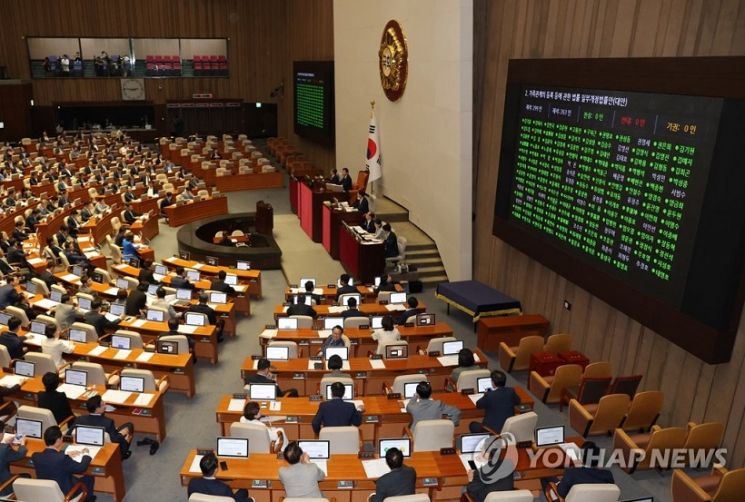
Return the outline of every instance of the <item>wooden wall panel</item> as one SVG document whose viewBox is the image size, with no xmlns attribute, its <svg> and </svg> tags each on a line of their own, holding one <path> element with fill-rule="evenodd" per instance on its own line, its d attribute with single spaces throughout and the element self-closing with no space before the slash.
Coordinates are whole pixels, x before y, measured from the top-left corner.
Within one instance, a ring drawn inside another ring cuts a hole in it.
<svg viewBox="0 0 745 502">
<path fill-rule="evenodd" d="M 28 81 L 8 80 L 0 80 L 0 121 L 4 122 L 4 127 L 0 129 L 0 141 L 9 141 L 16 142 L 21 138 L 31 135 L 31 112 L 30 101 L 32 97 L 32 90 L 31 85 Z"/>
<path fill-rule="evenodd" d="M 534 0 L 527 2 L 516 0 L 475 0 L 474 95 L 475 213 L 474 277 L 523 300 L 525 311 L 542 313 L 552 321 L 553 331 L 573 333 L 577 346 L 592 358 L 610 360 L 616 373 L 644 373 L 642 389 L 662 389 L 665 393 L 665 407 L 660 424 L 681 425 L 688 421 L 718 420 L 727 423 L 724 445 L 730 450 L 731 465 L 745 465 L 745 321 L 741 321 L 731 361 L 720 365 L 707 365 L 632 319 L 491 235 L 499 158 L 507 65 L 509 58 L 697 56 L 745 55 L 745 0 Z M 564 298 L 573 304 L 569 313 L 562 308 Z"/>
</svg>

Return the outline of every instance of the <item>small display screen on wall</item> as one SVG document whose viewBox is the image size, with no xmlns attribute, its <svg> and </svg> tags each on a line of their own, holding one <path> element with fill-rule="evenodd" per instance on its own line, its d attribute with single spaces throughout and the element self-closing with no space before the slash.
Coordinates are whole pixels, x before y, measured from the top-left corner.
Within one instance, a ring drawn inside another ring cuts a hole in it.
<svg viewBox="0 0 745 502">
<path fill-rule="evenodd" d="M 293 64 L 294 84 L 294 130 L 296 134 L 321 143 L 330 145 L 334 144 L 334 87 L 333 62 L 298 61 Z"/>
</svg>

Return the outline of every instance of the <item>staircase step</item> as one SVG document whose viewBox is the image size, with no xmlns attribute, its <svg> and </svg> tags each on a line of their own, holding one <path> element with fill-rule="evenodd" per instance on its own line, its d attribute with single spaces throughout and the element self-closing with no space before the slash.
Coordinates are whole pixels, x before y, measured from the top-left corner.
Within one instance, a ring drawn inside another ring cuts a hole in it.
<svg viewBox="0 0 745 502">
<path fill-rule="evenodd" d="M 440 259 L 439 253 L 434 245 L 430 248 L 424 249 L 415 249 L 407 248 L 406 251 L 407 261 L 412 259 L 435 258 L 439 263 Z"/>
<path fill-rule="evenodd" d="M 448 279 L 446 275 L 440 275 L 436 276 L 431 276 L 421 277 L 420 280 L 424 285 L 435 285 L 444 282 L 448 282 Z"/>
<path fill-rule="evenodd" d="M 414 265 L 418 268 L 422 267 L 435 266 L 441 266 L 441 261 L 439 256 L 432 257 L 426 258 L 412 258 L 410 254 L 407 253 L 405 262 L 410 265 Z"/>
<path fill-rule="evenodd" d="M 420 278 L 432 276 L 437 276 L 446 274 L 444 267 L 440 265 L 434 265 L 436 266 L 431 266 L 417 267 L 417 272 Z"/>
</svg>

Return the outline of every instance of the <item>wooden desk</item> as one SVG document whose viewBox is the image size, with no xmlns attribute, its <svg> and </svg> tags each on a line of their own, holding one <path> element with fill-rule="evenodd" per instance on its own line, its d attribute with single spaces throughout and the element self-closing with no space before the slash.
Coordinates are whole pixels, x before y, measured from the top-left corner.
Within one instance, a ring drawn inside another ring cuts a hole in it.
<svg viewBox="0 0 745 502">
<path fill-rule="evenodd" d="M 407 342 L 409 346 L 409 353 L 413 354 L 418 347 L 426 349 L 427 344 L 431 338 L 453 336 L 453 330 L 447 323 L 438 323 L 432 326 L 407 327 L 403 326 L 398 327 L 402 340 Z M 319 331 L 310 329 L 299 329 L 295 330 L 279 330 L 276 336 L 269 338 L 260 336 L 259 339 L 262 345 L 266 345 L 272 340 L 293 341 L 307 348 L 324 343 L 325 336 L 319 336 Z M 377 349 L 377 342 L 371 338 L 372 329 L 348 328 L 343 333 L 350 339 L 353 356 L 365 356 L 368 351 L 374 353 Z M 319 350 L 311 348 L 313 352 Z"/>
<path fill-rule="evenodd" d="M 326 302 L 331 305 L 336 305 L 337 287 L 336 285 L 333 287 L 325 286 L 321 287 L 317 286 L 314 294 L 318 294 L 323 297 Z M 374 291 L 374 288 L 363 284 L 357 284 L 357 292 L 362 295 L 364 301 L 369 300 L 376 301 L 377 296 Z M 304 287 L 299 287 L 296 285 L 293 287 L 285 287 L 285 300 L 289 302 L 292 297 L 298 294 L 305 294 L 305 290 Z M 397 292 L 403 292 L 404 290 L 398 283 L 395 286 Z M 321 293 L 318 293 L 317 289 L 321 289 Z"/>
<path fill-rule="evenodd" d="M 371 364 L 371 359 L 364 357 L 349 358 L 349 370 L 341 370 L 354 376 L 356 395 L 374 395 L 383 394 L 383 384 L 392 385 L 395 376 L 406 374 L 422 374 L 431 382 L 433 390 L 445 390 L 445 380 L 456 366 L 443 366 L 436 357 L 424 356 L 416 354 L 404 359 L 388 359 L 382 360 L 385 366 L 381 369 L 375 369 Z M 281 388 L 296 388 L 300 395 L 310 395 L 317 394 L 321 379 L 328 371 L 325 366 L 325 361 L 322 369 L 309 369 L 310 358 L 304 357 L 283 361 L 272 361 L 272 372 L 277 376 L 277 382 Z M 244 361 L 241 367 L 241 378 L 255 371 L 255 360 L 248 356 Z M 477 349 L 474 356 L 478 358 L 477 365 L 486 368 L 488 363 L 486 356 Z"/>
<path fill-rule="evenodd" d="M 145 220 L 139 219 L 133 223 L 130 228 L 134 234 L 141 234 L 144 239 L 150 240 L 159 234 L 159 226 L 156 212 L 154 215 L 149 217 Z"/>
<path fill-rule="evenodd" d="M 107 493 L 113 496 L 114 501 L 118 502 L 123 501 L 126 491 L 121 457 L 117 443 L 106 443 L 93 459 L 85 473 L 94 477 L 94 492 Z M 40 439 L 28 438 L 26 442 L 27 453 L 24 459 L 11 463 L 10 468 L 12 474 L 27 473 L 35 478 L 35 469 L 31 460 L 32 455 L 45 449 L 44 441 Z"/>
<path fill-rule="evenodd" d="M 332 207 L 329 201 L 325 201 L 322 210 L 322 226 L 323 246 L 333 259 L 338 260 L 340 255 L 339 246 L 339 236 L 344 222 L 352 226 L 359 225 L 363 222 L 364 218 L 358 210 L 348 211 Z"/>
<path fill-rule="evenodd" d="M 258 298 L 262 297 L 261 286 L 261 271 L 256 269 L 246 270 L 239 270 L 235 268 L 222 266 L 215 266 L 206 264 L 192 260 L 186 260 L 176 257 L 169 257 L 162 260 L 163 264 L 170 268 L 175 268 L 180 266 L 186 268 L 192 268 L 200 271 L 200 273 L 207 275 L 216 275 L 222 270 L 229 274 L 238 276 L 239 282 L 247 281 L 249 286 L 248 293 Z"/>
<path fill-rule="evenodd" d="M 187 223 L 214 216 L 224 215 L 228 213 L 228 202 L 226 197 L 218 197 L 202 200 L 196 200 L 180 206 L 176 205 L 166 206 L 164 210 L 169 222 L 169 226 L 173 227 L 177 227 Z"/>
<path fill-rule="evenodd" d="M 361 281 L 367 283 L 373 283 L 374 277 L 382 275 L 385 268 L 385 252 L 383 243 L 365 243 L 344 223 L 339 230 L 339 240 L 340 260 L 346 271 L 351 275 Z"/>
<path fill-rule="evenodd" d="M 497 317 L 481 317 L 477 324 L 477 346 L 484 351 L 496 353 L 501 342 L 505 342 L 509 347 L 517 346 L 523 337 L 535 335 L 545 337 L 549 332 L 550 322 L 538 313 L 521 315 Z"/>
<path fill-rule="evenodd" d="M 392 315 L 395 319 L 408 309 L 402 305 L 403 308 L 399 310 L 389 310 L 387 305 L 383 305 L 377 303 L 363 303 L 357 307 L 364 316 Z M 317 305 L 313 307 L 319 317 L 341 317 L 342 310 L 335 312 L 335 310 L 345 308 L 332 305 Z M 274 310 L 274 314 L 275 322 L 277 318 L 287 316 L 286 311 L 288 307 L 284 305 L 277 305 Z M 419 302 L 418 307 L 422 312 L 426 312 L 426 306 L 423 302 Z"/>
</svg>

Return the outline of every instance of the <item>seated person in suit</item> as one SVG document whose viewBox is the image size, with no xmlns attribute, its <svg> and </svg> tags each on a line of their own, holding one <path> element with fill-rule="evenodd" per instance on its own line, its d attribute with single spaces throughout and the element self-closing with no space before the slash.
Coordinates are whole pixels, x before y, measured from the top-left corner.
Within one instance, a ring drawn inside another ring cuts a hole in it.
<svg viewBox="0 0 745 502">
<path fill-rule="evenodd" d="M 271 365 L 269 359 L 263 358 L 258 360 L 256 373 L 250 374 L 245 377 L 245 384 L 249 385 L 253 383 L 276 383 L 276 379 L 271 372 L 270 367 Z M 298 397 L 298 393 L 296 389 L 292 389 L 282 390 L 277 384 L 277 388 L 276 392 L 278 396 L 287 397 Z"/>
<path fill-rule="evenodd" d="M 124 219 L 127 224 L 131 225 L 137 221 L 138 214 L 134 211 L 131 203 L 128 202 L 125 207 L 123 214 Z"/>
<path fill-rule="evenodd" d="M 318 498 L 324 498 L 319 488 L 318 482 L 323 480 L 325 477 L 324 471 L 315 464 L 310 461 L 308 454 L 303 452 L 297 441 L 293 441 L 288 444 L 283 453 L 284 459 L 288 462 L 289 466 L 280 468 L 278 474 L 285 491 L 287 497 Z"/>
<path fill-rule="evenodd" d="M 384 354 L 386 344 L 397 342 L 401 340 L 400 332 L 397 329 L 394 324 L 393 319 L 390 315 L 385 315 L 382 319 L 381 323 L 382 327 L 381 329 L 376 329 L 371 335 L 373 340 L 378 342 L 376 353 L 379 354 Z"/>
<path fill-rule="evenodd" d="M 223 342 L 223 333 L 224 323 L 222 319 L 218 319 L 216 312 L 213 308 L 208 305 L 209 295 L 203 291 L 198 295 L 198 303 L 189 307 L 187 312 L 201 313 L 206 315 L 210 325 L 215 325 L 217 330 L 217 342 Z"/>
<path fill-rule="evenodd" d="M 334 184 L 340 184 L 340 177 L 337 170 L 336 169 L 332 169 L 331 171 L 331 175 L 328 181 L 329 183 Z"/>
<path fill-rule="evenodd" d="M 318 354 L 321 355 L 325 354 L 325 349 L 328 347 L 346 347 L 345 342 L 342 336 L 343 334 L 343 328 L 338 325 L 332 328 L 331 333 L 323 342 L 320 349 Z"/>
<path fill-rule="evenodd" d="M 44 386 L 45 390 L 38 394 L 38 405 L 39 407 L 51 410 L 57 423 L 60 423 L 69 417 L 73 415 L 69 402 L 66 394 L 57 390 L 60 384 L 60 378 L 56 373 L 50 372 L 46 372 L 42 378 L 42 382 Z"/>
<path fill-rule="evenodd" d="M 322 303 L 323 299 L 323 295 L 315 294 L 314 291 L 315 289 L 313 281 L 307 281 L 304 285 L 305 295 L 306 297 L 310 296 L 313 304 L 317 304 Z"/>
<path fill-rule="evenodd" d="M 347 168 L 342 168 L 342 175 L 339 184 L 341 184 L 345 193 L 352 189 L 353 183 L 351 177 Z"/>
<path fill-rule="evenodd" d="M 567 496 L 572 487 L 579 484 L 614 484 L 614 478 L 610 470 L 598 467 L 601 456 L 600 448 L 593 441 L 587 441 L 581 446 L 582 454 L 582 462 L 580 466 L 571 466 L 565 469 L 564 474 L 560 482 L 556 477 L 541 479 L 541 483 L 544 489 L 546 500 L 550 501 L 555 500 L 546 490 L 548 483 L 557 483 L 556 488 L 558 493 L 562 498 Z"/>
<path fill-rule="evenodd" d="M 415 469 L 409 466 L 404 465 L 404 456 L 400 449 L 394 447 L 387 450 L 385 457 L 386 464 L 392 470 L 377 479 L 375 486 L 375 491 L 369 499 L 369 502 L 383 502 L 387 497 L 411 495 L 415 494 L 416 474 Z"/>
<path fill-rule="evenodd" d="M 210 288 L 211 290 L 218 291 L 230 294 L 235 294 L 236 292 L 233 287 L 225 282 L 227 274 L 224 270 L 220 270 L 216 278 L 212 280 Z"/>
<path fill-rule="evenodd" d="M 67 455 L 61 451 L 64 445 L 62 439 L 63 435 L 59 427 L 55 425 L 44 430 L 43 437 L 46 448 L 40 452 L 35 453 L 31 456 L 36 472 L 36 478 L 56 481 L 62 493 L 67 494 L 79 480 L 86 487 L 88 494 L 85 501 L 95 501 L 96 497 L 93 495 L 94 483 L 94 476 L 86 475 L 79 477 L 73 475 L 85 473 L 92 459 L 87 453 L 87 449 L 83 449 L 83 455 L 79 462 L 73 459 L 78 457 L 79 453 Z"/>
<path fill-rule="evenodd" d="M 357 287 L 349 284 L 350 282 L 350 276 L 345 273 L 340 275 L 339 282 L 339 287 L 337 288 L 336 301 L 338 302 L 340 295 L 347 293 L 358 293 Z"/>
<path fill-rule="evenodd" d="M 469 423 L 469 428 L 472 433 L 478 433 L 486 431 L 484 427 L 488 427 L 496 433 L 500 433 L 507 418 L 514 416 L 514 407 L 520 404 L 520 399 L 512 387 L 505 387 L 506 377 L 504 373 L 495 369 L 491 374 L 493 389 L 486 392 L 476 403 L 476 408 L 485 410 L 485 415 L 482 423 L 474 422 Z"/>
<path fill-rule="evenodd" d="M 10 463 L 20 461 L 25 458 L 27 451 L 25 444 L 27 439 L 24 435 L 16 449 L 12 444 L 14 438 L 12 434 L 7 439 L 0 443 L 0 484 L 3 484 L 11 478 Z M 0 496 L 5 497 L 11 495 L 13 491 L 11 485 L 0 491 Z"/>
<path fill-rule="evenodd" d="M 287 312 L 287 316 L 297 315 L 308 316 L 316 319 L 318 315 L 313 307 L 305 303 L 306 299 L 306 295 L 297 295 L 297 302 L 289 306 Z"/>
<path fill-rule="evenodd" d="M 84 316 L 84 322 L 93 326 L 96 330 L 97 335 L 100 337 L 104 335 L 106 328 L 118 325 L 121 320 L 124 316 L 123 312 L 119 319 L 113 322 L 106 318 L 100 311 L 102 304 L 101 298 L 95 298 L 91 303 L 91 309 Z"/>
<path fill-rule="evenodd" d="M 423 309 L 418 307 L 418 302 L 417 298 L 413 296 L 408 296 L 406 305 L 408 308 L 398 317 L 397 324 L 402 325 L 406 323 L 409 318 L 423 312 Z"/>
<path fill-rule="evenodd" d="M 145 282 L 140 282 L 137 287 L 130 292 L 125 303 L 125 313 L 130 316 L 137 316 L 141 315 L 141 311 L 147 307 L 147 292 L 149 285 Z"/>
<path fill-rule="evenodd" d="M 461 414 L 461 410 L 453 406 L 445 404 L 438 400 L 430 399 L 432 392 L 431 384 L 427 381 L 422 381 L 417 385 L 415 397 L 409 400 L 405 410 L 412 416 L 411 427 L 412 431 L 420 420 L 441 419 L 443 415 L 447 415 L 454 423 L 457 427 Z"/>
<path fill-rule="evenodd" d="M 270 427 L 265 424 L 261 419 L 262 417 L 259 403 L 254 401 L 250 401 L 244 406 L 243 415 L 238 422 L 243 423 L 259 425 L 267 429 L 269 435 L 270 441 L 277 442 L 283 442 L 287 436 L 282 428 Z"/>
<path fill-rule="evenodd" d="M 383 225 L 384 241 L 384 258 L 391 258 L 399 256 L 399 251 L 397 238 L 396 234 L 392 230 L 391 225 L 387 223 Z"/>
<path fill-rule="evenodd" d="M 479 369 L 481 368 L 476 364 L 474 354 L 472 350 L 465 347 L 458 352 L 458 363 L 457 367 L 453 369 L 450 375 L 450 379 L 452 380 L 453 384 L 457 384 L 458 379 L 463 371 Z"/>
<path fill-rule="evenodd" d="M 237 502 L 253 502 L 253 498 L 250 498 L 246 489 L 239 489 L 234 493 L 228 484 L 215 478 L 218 467 L 218 459 L 214 453 L 210 452 L 203 456 L 199 464 L 202 474 L 202 478 L 192 478 L 188 484 L 187 493 L 189 497 L 194 493 L 230 498 Z"/>
<path fill-rule="evenodd" d="M 12 237 L 18 242 L 24 241 L 29 237 L 24 227 L 24 222 L 19 220 L 15 224 L 12 234 Z"/>
<path fill-rule="evenodd" d="M 176 276 L 172 277 L 170 286 L 177 289 L 194 289 L 194 285 L 190 283 L 186 277 L 186 271 L 183 266 L 178 266 L 175 270 Z"/>
<path fill-rule="evenodd" d="M 367 212 L 364 216 L 365 220 L 363 221 L 362 226 L 367 233 L 374 234 L 376 230 L 375 223 L 374 224 L 375 218 L 375 213 L 371 212 Z"/>
<path fill-rule="evenodd" d="M 158 284 L 158 281 L 154 277 L 154 264 L 151 262 L 144 262 L 141 266 L 141 268 L 138 274 L 138 280 L 141 282 L 145 282 L 149 284 Z"/>
<path fill-rule="evenodd" d="M 467 474 L 469 483 L 466 487 L 466 491 L 475 502 L 484 502 L 489 493 L 499 491 L 510 491 L 514 489 L 514 480 L 513 475 L 514 467 L 511 460 L 506 456 L 508 448 L 500 444 L 501 439 L 495 437 L 493 446 L 487 446 L 484 452 L 476 452 L 474 460 L 478 463 L 483 463 L 477 471 L 469 469 Z"/>
<path fill-rule="evenodd" d="M 15 316 L 11 316 L 7 323 L 8 330 L 0 334 L 0 344 L 4 345 L 7 349 L 11 359 L 22 359 L 24 354 L 24 347 L 23 343 L 26 338 L 25 336 L 19 336 L 16 332 L 20 327 L 22 322 L 21 319 Z"/>
<path fill-rule="evenodd" d="M 361 413 L 356 407 L 354 403 L 344 401 L 343 398 L 345 391 L 344 385 L 340 382 L 334 382 L 331 386 L 332 399 L 321 403 L 317 412 L 312 421 L 313 429 L 317 435 L 322 427 L 345 426 L 360 426 L 361 422 Z"/>
<path fill-rule="evenodd" d="M 358 198 L 355 204 L 354 203 L 361 215 L 366 216 L 369 212 L 369 201 L 365 192 L 364 188 L 361 188 L 358 193 Z"/>
<path fill-rule="evenodd" d="M 378 287 L 374 288 L 374 291 L 376 295 L 382 292 L 396 292 L 396 284 L 393 280 L 392 276 L 389 274 L 385 274 L 381 279 L 380 283 Z"/>
<path fill-rule="evenodd" d="M 355 297 L 350 297 L 347 302 L 348 309 L 341 313 L 341 317 L 345 319 L 351 317 L 367 317 L 361 311 L 357 309 L 357 301 Z"/>
<path fill-rule="evenodd" d="M 96 395 L 89 398 L 85 403 L 85 407 L 89 414 L 77 417 L 74 421 L 73 426 L 94 426 L 103 427 L 105 432 L 109 434 L 111 441 L 119 445 L 121 457 L 125 460 L 131 456 L 130 445 L 133 438 L 134 431 L 134 427 L 132 423 L 128 422 L 118 427 L 115 426 L 114 421 L 104 415 L 105 409 L 105 404 L 102 399 L 101 395 Z"/>
<path fill-rule="evenodd" d="M 172 192 L 167 192 L 165 196 L 160 202 L 160 207 L 161 213 L 165 213 L 164 208 L 173 205 L 175 202 L 175 200 Z"/>
</svg>

